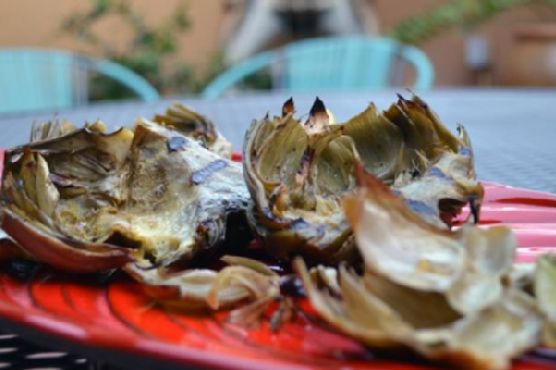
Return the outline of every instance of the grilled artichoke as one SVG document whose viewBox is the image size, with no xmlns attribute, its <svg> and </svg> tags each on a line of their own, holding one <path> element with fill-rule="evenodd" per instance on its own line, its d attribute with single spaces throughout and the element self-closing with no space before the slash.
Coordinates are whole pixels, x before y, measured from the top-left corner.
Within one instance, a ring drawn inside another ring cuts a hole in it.
<svg viewBox="0 0 556 370">
<path fill-rule="evenodd" d="M 293 117 L 294 106 L 291 99 L 284 104 L 281 117 L 265 118 L 252 124 L 246 135 L 244 147 L 244 174 L 253 202 L 250 220 L 253 227 L 262 238 L 271 253 L 282 259 L 298 254 L 320 262 L 331 263 L 354 259 L 356 255 L 351 229 L 342 211 L 339 197 L 355 188 L 355 165 L 362 161 L 367 169 L 393 188 L 426 221 L 435 225 L 448 224 L 467 202 L 471 202 L 473 210 L 478 210 L 483 194 L 482 188 L 475 178 L 471 146 L 465 130 L 461 127 L 459 138 L 453 136 L 418 97 L 408 100 L 401 98 L 381 115 L 372 103 L 367 109 L 344 124 L 335 124 L 321 101 L 317 98 L 307 121 L 303 123 Z"/>
<path fill-rule="evenodd" d="M 415 95 L 411 101 L 399 96 L 398 101 L 381 115 L 373 104 L 360 114 L 349 120 L 344 127 L 344 133 L 352 138 L 366 170 L 376 176 L 404 198 L 407 205 L 429 223 L 436 225 L 449 224 L 465 204 L 469 203 L 477 222 L 484 190 L 477 180 L 474 168 L 472 147 L 469 137 L 463 126 L 458 126 L 459 137 L 453 136 L 440 122 L 436 116 L 422 100 Z"/>
<path fill-rule="evenodd" d="M 318 267 L 309 274 L 301 258 L 294 263 L 313 306 L 322 317 L 341 331 L 372 347 L 409 347 L 429 358 L 451 362 L 458 367 L 484 369 L 503 369 L 509 366 L 511 358 L 536 345 L 543 322 L 534 298 L 514 286 L 506 284 L 511 269 L 516 242 L 510 229 L 501 226 L 483 230 L 470 225 L 453 232 L 428 224 L 414 213 L 379 180 L 369 175 L 363 175 L 361 170 L 362 187 L 344 199 L 344 209 L 353 228 L 358 248 L 364 260 L 364 272 L 362 276 L 341 265 L 337 273 L 335 269 Z"/>
<path fill-rule="evenodd" d="M 320 100 L 316 101 L 308 121 L 304 125 L 293 117 L 293 104 L 290 99 L 284 106 L 282 117 L 254 122 L 246 135 L 244 147 L 244 175 L 254 203 L 253 223 L 259 235 L 263 237 L 272 252 L 279 257 L 286 259 L 292 253 L 300 253 L 319 259 L 325 257 L 342 259 L 352 251 L 351 233 L 337 197 L 344 191 L 354 187 L 353 167 L 358 159 L 352 140 L 348 137 L 341 135 L 340 126 L 329 125 L 329 116 Z"/>
<path fill-rule="evenodd" d="M 142 119 L 136 124 L 134 131 L 124 128 L 106 135 L 104 125 L 98 123 L 76 130 L 47 127 L 37 128 L 34 136 L 40 138 L 56 136 L 57 132 L 65 135 L 15 148 L 6 153 L 2 190 L 3 194 L 2 227 L 24 249 L 35 258 L 61 269 L 80 272 L 100 271 L 122 266 L 131 261 L 143 268 L 167 269 L 174 264 L 190 260 L 200 252 L 216 247 L 225 240 L 227 215 L 245 212 L 248 196 L 239 166 L 204 148 L 200 144 L 177 131 Z"/>
</svg>

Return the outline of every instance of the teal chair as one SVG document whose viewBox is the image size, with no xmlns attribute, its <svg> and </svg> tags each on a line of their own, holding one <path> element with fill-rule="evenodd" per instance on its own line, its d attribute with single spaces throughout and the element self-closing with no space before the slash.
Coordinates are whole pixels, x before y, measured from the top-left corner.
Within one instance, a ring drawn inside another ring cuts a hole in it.
<svg viewBox="0 0 556 370">
<path fill-rule="evenodd" d="M 392 39 L 363 37 L 342 37 L 340 38 L 327 38 L 307 39 L 289 44 L 280 49 L 263 52 L 235 65 L 215 78 L 205 89 L 202 94 L 204 98 L 216 98 L 248 76 L 269 67 L 277 71 L 278 78 L 275 82 L 275 87 L 293 92 L 321 90 L 379 89 L 392 85 L 392 75 L 399 71 L 400 60 L 414 67 L 417 76 L 412 87 L 417 90 L 431 89 L 434 78 L 434 70 L 427 56 L 415 47 L 401 44 Z"/>
<path fill-rule="evenodd" d="M 5 49 L 0 51 L 0 113 L 36 110 L 47 110 L 67 108 L 86 103 L 87 99 L 88 76 L 91 72 L 106 76 L 126 86 L 144 101 L 153 101 L 159 99 L 159 94 L 145 79 L 123 66 L 107 60 L 99 60 L 68 52 L 36 49 Z"/>
</svg>

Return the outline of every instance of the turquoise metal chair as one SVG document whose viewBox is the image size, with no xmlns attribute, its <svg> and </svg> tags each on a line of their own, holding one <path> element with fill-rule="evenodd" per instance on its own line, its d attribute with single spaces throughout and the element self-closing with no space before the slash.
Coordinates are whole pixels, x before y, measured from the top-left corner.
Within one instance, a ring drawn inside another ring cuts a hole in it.
<svg viewBox="0 0 556 370">
<path fill-rule="evenodd" d="M 29 49 L 5 49 L 0 51 L 0 113 L 36 110 L 47 110 L 67 108 L 86 103 L 87 99 L 88 76 L 91 72 L 106 76 L 117 81 L 128 88 L 144 101 L 153 101 L 159 99 L 159 94 L 145 79 L 123 66 L 107 60 L 99 60 L 68 52 L 47 50 Z"/>
<path fill-rule="evenodd" d="M 205 89 L 202 94 L 204 98 L 216 98 L 248 76 L 265 68 L 270 67 L 278 70 L 277 88 L 288 90 L 294 92 L 309 90 L 380 89 L 391 85 L 392 74 L 397 71 L 396 64 L 401 61 L 413 66 L 416 72 L 416 79 L 412 88 L 419 90 L 431 89 L 434 78 L 434 70 L 427 56 L 421 51 L 413 46 L 403 45 L 391 39 L 362 37 L 344 37 L 340 38 L 327 38 L 307 39 L 289 44 L 279 49 L 260 53 L 235 65 L 215 78 Z"/>
</svg>

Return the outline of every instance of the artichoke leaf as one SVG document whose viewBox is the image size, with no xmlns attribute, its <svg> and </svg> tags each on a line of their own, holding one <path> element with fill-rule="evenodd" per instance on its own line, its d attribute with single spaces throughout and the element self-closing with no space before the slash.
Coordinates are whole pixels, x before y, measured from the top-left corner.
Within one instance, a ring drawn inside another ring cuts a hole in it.
<svg viewBox="0 0 556 370">
<path fill-rule="evenodd" d="M 189 269 L 177 272 L 168 272 L 154 266 L 147 266 L 136 263 L 130 263 L 123 268 L 137 280 L 147 285 L 146 291 L 155 301 L 168 307 L 186 309 L 210 309 L 215 310 L 236 307 L 239 303 L 252 302 L 270 302 L 270 300 L 279 296 L 279 276 L 271 271 L 264 271 L 260 262 L 243 257 L 225 256 L 221 260 L 232 263 L 218 271 L 207 269 Z"/>
<path fill-rule="evenodd" d="M 467 202 L 472 201 L 473 208 L 479 208 L 483 195 L 483 189 L 476 179 L 473 161 L 473 153 L 469 137 L 463 126 L 458 126 L 459 137 L 454 136 L 440 122 L 437 117 L 422 100 L 415 95 L 412 100 L 407 100 L 400 96 L 397 102 L 390 107 L 383 115 L 378 114 L 373 103 L 362 113 L 349 120 L 344 126 L 344 133 L 354 139 L 356 147 L 367 171 L 378 177 L 384 182 L 390 185 L 405 199 L 411 207 L 430 223 L 440 226 L 444 223 L 449 224 Z"/>
<path fill-rule="evenodd" d="M 394 180 L 404 169 L 406 159 L 405 156 L 405 147 L 402 133 L 399 127 L 390 122 L 384 115 L 379 114 L 375 105 L 371 103 L 365 111 L 357 115 L 345 123 L 342 128 L 344 134 L 352 138 L 356 147 L 360 157 L 363 161 L 367 171 L 374 174 L 387 184 L 392 184 Z"/>
<path fill-rule="evenodd" d="M 204 147 L 220 155 L 225 158 L 230 158 L 232 153 L 232 146 L 220 133 L 209 119 L 180 103 L 175 103 L 168 108 L 164 114 L 156 114 L 152 121 L 158 124 L 169 128 L 174 131 L 176 131 L 187 137 L 190 137 L 196 140 Z"/>
<path fill-rule="evenodd" d="M 446 294 L 453 308 L 462 313 L 470 313 L 480 310 L 498 300 L 502 292 L 503 279 L 510 273 L 517 243 L 513 234 L 508 227 L 498 226 L 483 230 L 468 225 L 457 231 L 453 232 L 431 225 L 407 208 L 403 200 L 395 195 L 373 175 L 364 173 L 364 169 L 359 166 L 359 181 L 362 185 L 357 191 L 344 197 L 343 203 L 347 217 L 353 228 L 357 246 L 362 256 L 367 269 L 388 277 L 392 281 L 416 289 Z"/>
<path fill-rule="evenodd" d="M 556 348 L 556 261 L 556 257 L 548 254 L 540 256 L 537 260 L 534 276 L 534 285 L 535 295 L 539 309 L 547 319 L 543 329 L 543 344 L 552 348 Z"/>
<path fill-rule="evenodd" d="M 339 291 L 327 285 L 324 281 L 315 279 L 316 274 L 308 272 L 302 259 L 295 259 L 294 265 L 312 305 L 322 318 L 342 332 L 373 348 L 391 347 L 396 348 L 408 347 L 428 358 L 442 361 L 460 368 L 485 369 L 508 369 L 512 359 L 536 344 L 542 322 L 531 297 L 515 289 L 506 289 L 498 301 L 483 309 L 467 315 L 461 315 L 454 311 L 442 295 L 415 289 L 397 284 L 380 275 L 366 272 L 362 277 L 340 266 L 337 274 Z"/>
<path fill-rule="evenodd" d="M 309 273 L 302 258 L 295 258 L 294 263 L 294 269 L 302 281 L 306 295 L 314 308 L 322 318 L 343 332 L 373 347 L 397 347 L 402 337 L 406 336 L 411 329 L 407 324 L 403 322 L 400 316 L 392 310 L 383 302 L 371 294 L 367 294 L 363 283 L 348 271 L 337 274 L 341 278 L 335 285 L 339 286 L 342 293 L 341 299 L 335 296 L 335 290 L 325 286 L 319 289 L 318 281 L 313 278 L 317 275 Z"/>
</svg>

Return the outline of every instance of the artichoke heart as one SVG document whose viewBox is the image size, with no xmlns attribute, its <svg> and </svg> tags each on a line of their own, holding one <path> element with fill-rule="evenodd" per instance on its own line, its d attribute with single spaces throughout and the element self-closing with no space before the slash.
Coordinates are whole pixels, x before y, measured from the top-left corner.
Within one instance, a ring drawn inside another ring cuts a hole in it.
<svg viewBox="0 0 556 370">
<path fill-rule="evenodd" d="M 455 137 L 443 126 L 423 101 L 416 97 L 409 101 L 401 97 L 386 111 L 380 114 L 372 103 L 360 114 L 342 124 L 336 124 L 322 102 L 317 98 L 305 123 L 293 118 L 294 106 L 291 99 L 284 104 L 281 117 L 265 118 L 252 124 L 246 135 L 244 147 L 244 174 L 253 202 L 249 215 L 251 224 L 272 254 L 283 259 L 299 254 L 320 262 L 329 263 L 354 260 L 357 256 L 352 233 L 340 203 L 340 197 L 356 187 L 355 172 L 359 162 L 402 197 L 410 208 L 430 224 L 447 227 L 465 204 L 470 203 L 476 219 L 483 194 L 482 186 L 476 181 L 471 144 L 463 127 L 459 127 L 460 137 Z"/>
<path fill-rule="evenodd" d="M 184 135 L 183 131 L 168 124 L 159 124 L 142 119 L 138 121 L 133 130 L 123 128 L 107 135 L 103 124 L 86 125 L 83 129 L 57 128 L 51 124 L 35 128 L 33 136 L 37 141 L 11 150 L 6 153 L 2 186 L 3 200 L 2 228 L 25 250 L 36 259 L 62 269 L 80 272 L 100 271 L 122 266 L 132 261 L 143 268 L 154 267 L 163 270 L 178 262 L 187 262 L 201 252 L 213 249 L 224 241 L 228 216 L 232 214 L 244 214 L 249 196 L 244 184 L 240 166 L 205 148 L 195 139 Z M 47 245 L 36 243 L 37 238 Z"/>
<path fill-rule="evenodd" d="M 303 260 L 297 258 L 294 264 L 314 308 L 323 318 L 342 332 L 373 348 L 410 348 L 428 358 L 443 361 L 460 368 L 487 369 L 506 369 L 511 365 L 511 359 L 536 345 L 543 325 L 543 318 L 533 297 L 507 282 L 511 273 L 516 241 L 509 228 L 501 226 L 483 230 L 469 224 L 454 232 L 429 224 L 410 210 L 404 202 L 374 176 L 366 174 L 361 166 L 358 170 L 359 181 L 362 185 L 352 194 L 345 197 L 343 202 L 346 213 L 354 232 L 357 247 L 364 259 L 364 271 L 360 275 L 342 263 L 337 270 L 326 274 L 334 279 L 322 279 L 318 267 L 308 271 Z"/>
</svg>

